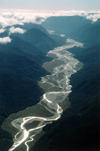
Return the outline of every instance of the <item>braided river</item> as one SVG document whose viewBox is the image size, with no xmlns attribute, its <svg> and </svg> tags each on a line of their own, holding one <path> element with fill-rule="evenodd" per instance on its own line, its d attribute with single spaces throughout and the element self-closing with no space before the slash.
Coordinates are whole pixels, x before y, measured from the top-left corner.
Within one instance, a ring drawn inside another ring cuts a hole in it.
<svg viewBox="0 0 100 151">
<path fill-rule="evenodd" d="M 34 142 L 35 141 L 35 137 L 40 133 L 47 124 L 51 124 L 54 120 L 55 121 L 62 117 L 61 116 L 63 112 L 63 106 L 62 108 L 60 104 L 64 104 L 63 103 L 66 99 L 71 91 L 72 85 L 70 85 L 70 79 L 71 75 L 75 73 L 82 68 L 82 63 L 81 63 L 76 59 L 75 59 L 73 54 L 66 50 L 76 46 L 77 47 L 83 47 L 83 44 L 79 42 L 77 42 L 73 40 L 68 38 L 67 40 L 66 38 L 66 44 L 62 46 L 54 48 L 54 50 L 50 50 L 47 55 L 47 56 L 52 58 L 52 61 L 47 62 L 43 64 L 43 68 L 45 68 L 50 74 L 43 77 L 41 77 L 41 79 L 38 83 L 40 87 L 44 90 L 44 93 L 40 100 L 40 101 L 37 105 L 37 110 L 39 110 L 39 114 L 28 116 L 22 118 L 18 118 L 14 120 L 11 122 L 12 126 L 16 128 L 18 131 L 14 137 L 13 141 L 13 145 L 10 147 L 9 151 L 17 150 L 21 145 L 24 145 L 26 151 L 29 151 L 30 149 L 30 142 Z"/>
</svg>

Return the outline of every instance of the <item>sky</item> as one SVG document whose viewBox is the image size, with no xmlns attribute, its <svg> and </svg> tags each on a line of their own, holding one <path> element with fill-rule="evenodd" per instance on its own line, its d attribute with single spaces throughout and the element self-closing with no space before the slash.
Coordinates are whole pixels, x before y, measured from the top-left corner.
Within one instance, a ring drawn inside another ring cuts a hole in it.
<svg viewBox="0 0 100 151">
<path fill-rule="evenodd" d="M 68 11 L 69 10 L 83 10 L 87 11 L 96 10 L 96 11 L 100 10 L 100 0 L 0 0 L 0 9 L 18 9 L 37 10 L 64 10 Z"/>
</svg>

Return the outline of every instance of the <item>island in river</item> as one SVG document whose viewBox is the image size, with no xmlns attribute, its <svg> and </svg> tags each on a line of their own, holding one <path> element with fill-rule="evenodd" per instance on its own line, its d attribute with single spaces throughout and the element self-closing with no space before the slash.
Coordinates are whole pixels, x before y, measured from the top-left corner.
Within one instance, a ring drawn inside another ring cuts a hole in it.
<svg viewBox="0 0 100 151">
<path fill-rule="evenodd" d="M 14 142 L 9 150 L 10 151 L 16 150 L 17 151 L 22 149 L 23 150 L 29 151 L 30 147 L 32 147 L 39 138 L 44 134 L 43 127 L 47 125 L 47 124 L 51 124 L 54 121 L 58 120 L 61 116 L 63 112 L 63 110 L 65 110 L 70 107 L 70 103 L 68 97 L 68 96 L 71 91 L 72 86 L 70 84 L 70 79 L 71 75 L 75 73 L 82 68 L 83 64 L 73 57 L 73 54 L 66 50 L 72 48 L 76 46 L 79 47 L 83 47 L 83 44 L 75 41 L 71 39 L 67 39 L 65 45 L 58 47 L 54 48 L 54 50 L 49 51 L 47 55 L 49 57 L 53 57 L 52 61 L 47 62 L 43 64 L 43 68 L 45 68 L 45 69 L 52 74 L 41 77 L 41 81 L 39 81 L 39 85 L 44 91 L 44 95 L 40 98 L 40 102 L 37 104 L 31 107 L 29 107 L 24 110 L 17 113 L 11 114 L 4 122 L 2 126 L 2 128 L 10 133 L 14 139 L 13 140 Z"/>
</svg>

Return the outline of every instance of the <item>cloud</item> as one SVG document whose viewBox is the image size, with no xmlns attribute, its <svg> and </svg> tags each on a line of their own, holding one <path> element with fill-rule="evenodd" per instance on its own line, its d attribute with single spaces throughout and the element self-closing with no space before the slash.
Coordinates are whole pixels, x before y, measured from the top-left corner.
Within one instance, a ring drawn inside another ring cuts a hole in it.
<svg viewBox="0 0 100 151">
<path fill-rule="evenodd" d="M 0 33 L 3 33 L 5 30 L 6 29 L 0 29 Z"/>
<path fill-rule="evenodd" d="M 43 13 L 44 14 L 33 12 L 34 11 L 30 12 L 32 11 L 12 11 L 10 12 L 6 10 L 7 11 L 1 10 L 0 11 L 0 25 L 4 28 L 8 26 L 12 26 L 17 24 L 19 25 L 23 25 L 24 23 L 28 23 L 30 22 L 39 24 L 43 21 L 45 20 L 45 14 Z"/>
<path fill-rule="evenodd" d="M 82 16 L 87 17 L 85 18 L 93 21 L 93 22 L 97 21 L 100 17 L 100 11 L 84 11 L 82 10 L 78 11 L 74 10 L 66 11 L 63 10 L 59 11 L 54 11 L 50 14 L 47 15 L 50 16 L 48 15 L 53 16 Z"/>
<path fill-rule="evenodd" d="M 98 18 L 100 18 L 100 11 L 81 11 L 83 10 L 78 11 L 74 10 L 66 11 L 62 10 L 58 11 L 41 11 L 43 10 L 39 11 L 25 10 L 13 10 L 15 11 L 9 10 L 0 10 L 0 25 L 4 28 L 8 26 L 13 26 L 17 24 L 24 25 L 22 24 L 31 22 L 34 23 L 39 24 L 45 20 L 47 18 L 51 16 L 76 16 L 74 15 L 82 16 L 86 17 L 86 18 L 91 20 L 93 21 L 97 21 Z"/>
<path fill-rule="evenodd" d="M 20 28 L 16 28 L 12 27 L 9 29 L 10 34 L 13 33 L 18 33 L 22 34 L 26 32 L 26 30 Z"/>
<path fill-rule="evenodd" d="M 65 37 L 65 35 L 63 34 L 59 34 L 52 30 L 47 30 L 49 34 L 53 35 L 57 35 L 61 37 Z"/>
<path fill-rule="evenodd" d="M 56 32 L 52 30 L 47 30 L 49 34 L 54 34 Z"/>
<path fill-rule="evenodd" d="M 9 10 L 0 10 L 0 33 L 3 33 L 6 29 L 7 26 L 11 26 L 9 28 L 9 36 L 12 33 L 18 33 L 22 34 L 26 31 L 24 29 L 12 27 L 12 26 L 17 25 L 23 25 L 25 23 L 29 23 L 29 22 L 33 23 L 40 24 L 47 18 L 53 16 L 73 16 L 77 15 L 79 16 L 83 16 L 88 19 L 93 21 L 93 22 L 97 21 L 100 17 L 100 11 L 81 11 L 83 10 L 78 11 L 74 10 L 68 11 L 60 10 L 62 11 L 41 11 L 43 10 L 39 11 L 25 10 L 13 10 L 15 11 Z M 4 38 L 0 38 L 0 43 L 5 44 L 9 42 L 11 42 L 11 38 L 9 37 L 2 37 Z M 54 31 L 48 31 L 49 33 L 54 34 Z M 63 37 L 65 35 L 59 35 Z"/>
<path fill-rule="evenodd" d="M 23 24 L 23 19 L 22 14 L 19 13 L 18 15 L 14 12 L 7 12 L 3 11 L 5 12 L 0 12 L 0 25 L 4 28 L 8 26 L 12 26 L 18 24 L 24 25 Z"/>
<path fill-rule="evenodd" d="M 86 16 L 86 18 L 92 20 L 94 22 L 96 21 L 100 18 L 100 14 L 90 14 Z"/>
<path fill-rule="evenodd" d="M 60 37 L 65 37 L 65 35 L 63 34 L 61 34 Z"/>
<path fill-rule="evenodd" d="M 0 42 L 1 44 L 5 44 L 11 42 L 11 38 L 9 37 L 2 37 L 4 38 L 0 38 Z"/>
</svg>

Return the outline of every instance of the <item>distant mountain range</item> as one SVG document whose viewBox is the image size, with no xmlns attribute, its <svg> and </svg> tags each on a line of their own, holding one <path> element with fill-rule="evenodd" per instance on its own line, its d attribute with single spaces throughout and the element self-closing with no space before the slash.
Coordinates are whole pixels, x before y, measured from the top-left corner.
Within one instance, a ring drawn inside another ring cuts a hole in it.
<svg viewBox="0 0 100 151">
<path fill-rule="evenodd" d="M 69 37 L 84 43 L 85 48 L 79 48 L 75 47 L 68 50 L 71 52 L 75 55 L 75 59 L 76 58 L 84 64 L 83 69 L 82 69 L 75 74 L 74 73 L 71 77 L 72 93 L 70 93 L 69 97 L 71 104 L 70 108 L 66 110 L 62 116 L 62 118 L 51 125 L 48 125 L 44 130 L 46 133 L 37 143 L 31 150 L 32 151 L 39 151 L 41 147 L 41 151 L 76 151 L 98 151 L 100 148 L 99 144 L 100 136 L 100 81 L 100 38 L 99 40 L 100 34 L 100 21 L 98 20 L 99 21 L 93 23 L 89 20 L 88 20 L 83 17 L 75 16 L 73 17 L 53 17 L 47 18 L 47 20 L 41 24 L 47 29 L 52 30 L 56 32 L 62 33 Z"/>
<path fill-rule="evenodd" d="M 52 59 L 46 57 L 46 53 L 49 51 L 65 42 L 65 38 L 60 39 L 61 37 L 54 35 L 50 35 L 46 30 L 53 30 L 59 34 L 64 34 L 66 37 L 71 38 L 77 41 L 84 43 L 84 48 L 80 48 L 74 47 L 68 51 L 72 52 L 79 61 L 83 62 L 84 66 L 83 68 L 71 77 L 72 92 L 69 96 L 69 98 L 72 106 L 63 113 L 62 118 L 52 124 L 48 125 L 44 128 L 45 134 L 35 145 L 31 150 L 32 151 L 69 151 L 97 151 L 100 149 L 99 143 L 100 133 L 99 129 L 100 115 L 99 116 L 100 108 L 99 110 L 100 92 L 100 20 L 93 22 L 89 20 L 84 17 L 76 16 L 69 16 L 65 17 L 52 17 L 48 18 L 40 25 L 30 23 L 26 23 L 23 25 L 17 25 L 13 26 L 16 28 L 18 27 L 26 30 L 26 32 L 22 34 L 16 33 L 11 34 L 10 37 L 13 40 L 9 43 L 5 44 L 0 44 L 0 126 L 7 116 L 11 114 L 17 112 L 35 104 L 40 101 L 40 96 L 44 93 L 37 84 L 41 77 L 49 73 L 42 68 L 42 64 L 46 61 Z M 12 138 L 5 132 L 0 128 L 0 151 L 6 151 L 11 146 L 12 142 Z M 9 35 L 9 27 L 7 27 L 5 32 L 0 34 L 0 37 L 5 37 Z"/>
<path fill-rule="evenodd" d="M 45 22 L 42 23 L 42 26 L 49 30 L 52 30 L 60 34 L 65 34 L 69 39 L 69 37 L 77 41 L 83 42 L 85 47 L 88 47 L 93 46 L 99 44 L 100 44 L 100 19 L 97 20 L 99 21 L 93 22 L 92 21 L 85 18 L 86 17 L 76 16 L 65 16 L 63 17 L 51 17 L 46 19 Z"/>
</svg>

